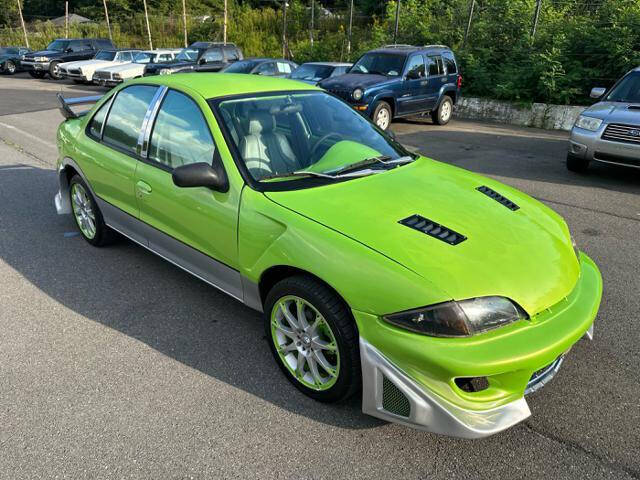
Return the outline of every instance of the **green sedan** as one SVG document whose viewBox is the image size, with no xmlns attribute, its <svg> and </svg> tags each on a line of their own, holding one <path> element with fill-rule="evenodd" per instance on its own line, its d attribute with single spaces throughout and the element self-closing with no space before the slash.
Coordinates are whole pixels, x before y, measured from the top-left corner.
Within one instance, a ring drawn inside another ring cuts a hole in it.
<svg viewBox="0 0 640 480">
<path fill-rule="evenodd" d="M 591 338 L 602 291 L 602 280 L 595 262 L 576 248 L 564 219 L 537 200 L 494 180 L 411 153 L 339 99 L 315 87 L 288 80 L 240 75 L 199 73 L 143 78 L 122 84 L 102 97 L 60 101 L 65 118 L 57 133 L 59 190 L 54 201 L 59 214 L 72 214 L 85 241 L 100 248 L 123 235 L 263 314 L 268 344 L 285 376 L 303 393 L 322 402 L 338 402 L 361 391 L 363 412 L 386 420 L 437 433 L 474 439 L 494 434 L 530 416 L 526 395 L 539 389 L 555 375 L 572 346 L 583 337 Z M 74 113 L 74 104 L 96 102 L 88 113 Z"/>
</svg>

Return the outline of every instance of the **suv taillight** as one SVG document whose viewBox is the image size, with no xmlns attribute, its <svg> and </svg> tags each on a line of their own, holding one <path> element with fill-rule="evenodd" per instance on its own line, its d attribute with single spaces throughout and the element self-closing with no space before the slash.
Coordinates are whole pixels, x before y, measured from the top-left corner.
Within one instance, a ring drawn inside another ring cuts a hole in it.
<svg viewBox="0 0 640 480">
<path fill-rule="evenodd" d="M 462 84 L 462 75 L 458 75 L 457 84 L 457 88 L 461 88 Z"/>
</svg>

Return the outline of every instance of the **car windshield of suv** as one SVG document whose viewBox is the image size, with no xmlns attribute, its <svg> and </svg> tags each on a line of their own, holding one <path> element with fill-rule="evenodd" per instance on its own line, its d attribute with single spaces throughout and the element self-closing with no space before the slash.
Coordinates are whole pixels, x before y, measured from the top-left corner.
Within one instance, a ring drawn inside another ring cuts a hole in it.
<svg viewBox="0 0 640 480">
<path fill-rule="evenodd" d="M 250 73 L 253 68 L 258 64 L 258 62 L 249 60 L 244 60 L 242 61 L 237 61 L 231 64 L 222 70 L 223 72 L 228 73 Z"/>
<path fill-rule="evenodd" d="M 640 103 L 640 72 L 633 72 L 622 79 L 619 83 L 606 98 L 606 100 L 615 102 L 636 103 Z"/>
<path fill-rule="evenodd" d="M 406 57 L 402 55 L 383 53 L 367 53 L 360 58 L 353 66 L 349 72 L 350 73 L 379 74 L 389 76 L 397 76 L 401 74 Z"/>
<path fill-rule="evenodd" d="M 58 51 L 62 52 L 66 50 L 71 42 L 64 40 L 55 40 L 49 44 L 46 48 L 46 50 L 54 51 Z"/>
<path fill-rule="evenodd" d="M 183 48 L 177 56 L 177 60 L 188 61 L 196 61 L 199 55 L 199 51 L 198 49 L 188 48 Z"/>
<path fill-rule="evenodd" d="M 304 80 L 312 80 L 317 81 L 329 77 L 333 71 L 333 67 L 324 65 L 317 65 L 307 64 L 301 66 L 294 71 L 291 75 L 291 79 Z"/>
<path fill-rule="evenodd" d="M 413 160 L 409 153 L 401 146 L 385 135 L 371 123 L 339 99 L 323 92 L 300 92 L 274 95 L 246 97 L 212 102 L 219 113 L 243 163 L 254 180 L 269 184 L 280 183 L 284 180 L 298 181 L 310 177 L 324 181 L 332 181 L 380 173 Z"/>
<path fill-rule="evenodd" d="M 7 48 L 4 47 L 0 48 L 0 55 L 13 55 L 18 53 L 18 49 L 14 48 Z"/>
<path fill-rule="evenodd" d="M 116 53 L 117 52 L 109 51 L 100 51 L 95 55 L 94 59 L 99 60 L 109 61 L 113 61 L 115 57 Z"/>
</svg>

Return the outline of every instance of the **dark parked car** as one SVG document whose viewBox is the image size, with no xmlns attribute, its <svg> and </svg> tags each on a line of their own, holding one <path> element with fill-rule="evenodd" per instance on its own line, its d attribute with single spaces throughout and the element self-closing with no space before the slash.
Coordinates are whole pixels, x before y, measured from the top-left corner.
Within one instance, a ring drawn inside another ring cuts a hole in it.
<svg viewBox="0 0 640 480">
<path fill-rule="evenodd" d="M 109 39 L 56 39 L 49 44 L 44 50 L 31 52 L 25 55 L 21 59 L 21 65 L 33 78 L 43 78 L 47 73 L 53 79 L 57 80 L 62 78 L 59 69 L 59 63 L 92 59 L 99 50 L 112 50 L 116 48 Z"/>
<path fill-rule="evenodd" d="M 331 77 L 333 77 L 345 74 L 351 67 L 352 63 L 324 62 L 309 62 L 301 65 L 294 71 L 292 73 L 289 78 L 310 84 L 315 85 L 322 80 Z"/>
<path fill-rule="evenodd" d="M 453 107 L 461 98 L 461 77 L 454 54 L 447 46 L 436 45 L 419 47 L 407 45 L 388 45 L 364 54 L 345 75 L 320 81 L 319 86 L 327 90 L 350 104 L 361 113 L 370 117 L 378 127 L 386 131 L 393 118 L 421 114 L 430 114 L 435 124 L 443 125 L 448 123 L 452 115 Z"/>
<path fill-rule="evenodd" d="M 25 47 L 0 47 L 0 72 L 11 75 L 21 70 L 20 59 L 21 56 L 31 52 L 31 50 Z"/>
<path fill-rule="evenodd" d="M 145 68 L 145 76 L 161 74 L 162 75 L 190 71 L 201 71 L 214 72 L 219 71 L 228 65 L 243 58 L 242 52 L 239 47 L 231 43 L 211 42 L 196 42 L 181 51 L 174 61 L 164 64 L 148 64 Z"/>
<path fill-rule="evenodd" d="M 285 77 L 290 75 L 298 66 L 297 64 L 291 61 L 283 59 L 263 58 L 249 58 L 230 65 L 221 71 L 224 73 L 238 73 L 253 74 L 269 76 Z"/>
</svg>

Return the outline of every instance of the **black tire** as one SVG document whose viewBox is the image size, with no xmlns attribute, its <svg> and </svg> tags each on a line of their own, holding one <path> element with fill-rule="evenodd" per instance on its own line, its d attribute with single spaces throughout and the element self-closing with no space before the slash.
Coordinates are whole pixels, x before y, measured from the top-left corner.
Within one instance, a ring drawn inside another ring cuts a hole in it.
<svg viewBox="0 0 640 480">
<path fill-rule="evenodd" d="M 41 79 L 45 77 L 46 72 L 40 71 L 35 71 L 31 70 L 27 72 L 29 73 L 29 74 L 32 78 Z"/>
<path fill-rule="evenodd" d="M 344 301 L 325 285 L 309 276 L 299 275 L 283 279 L 270 290 L 266 298 L 264 306 L 264 316 L 266 336 L 275 360 L 285 375 L 293 385 L 306 395 L 318 401 L 330 403 L 345 400 L 361 390 L 362 386 L 359 346 L 359 336 L 355 322 L 349 310 Z M 324 318 L 331 329 L 337 344 L 340 357 L 340 367 L 336 382 L 327 390 L 314 390 L 299 382 L 279 357 L 271 332 L 271 314 L 276 303 L 284 297 L 293 295 L 301 298 L 310 303 Z"/>
<path fill-rule="evenodd" d="M 72 207 L 72 215 L 82 237 L 90 244 L 96 247 L 101 247 L 111 244 L 117 237 L 116 232 L 114 231 L 104 223 L 103 217 L 91 192 L 81 177 L 76 174 L 72 178 L 69 184 L 69 197 Z M 78 183 L 85 191 L 89 200 L 95 219 L 95 235 L 91 238 L 86 235 L 80 226 L 77 218 L 73 210 L 73 186 Z"/>
<path fill-rule="evenodd" d="M 439 125 L 446 125 L 450 120 L 452 116 L 453 110 L 453 101 L 448 95 L 444 95 L 437 109 L 431 112 L 431 115 L 433 123 Z"/>
<path fill-rule="evenodd" d="M 566 166 L 568 170 L 573 172 L 580 173 L 585 173 L 587 170 L 589 165 L 589 161 L 584 159 L 580 158 L 574 156 L 569 153 L 566 159 Z"/>
<path fill-rule="evenodd" d="M 50 63 L 49 72 L 48 72 L 50 77 L 54 80 L 58 80 L 62 79 L 62 77 L 57 68 L 60 62 L 56 61 Z"/>
<path fill-rule="evenodd" d="M 390 126 L 392 122 L 393 118 L 393 112 L 390 104 L 384 101 L 377 102 L 373 111 L 371 119 L 377 126 L 383 130 L 387 130 Z M 389 118 L 385 125 L 383 124 L 381 125 L 383 118 Z"/>
<path fill-rule="evenodd" d="M 7 60 L 4 65 L 3 69 L 3 73 L 10 75 L 13 75 L 16 71 L 16 65 L 13 61 L 9 60 Z"/>
</svg>

